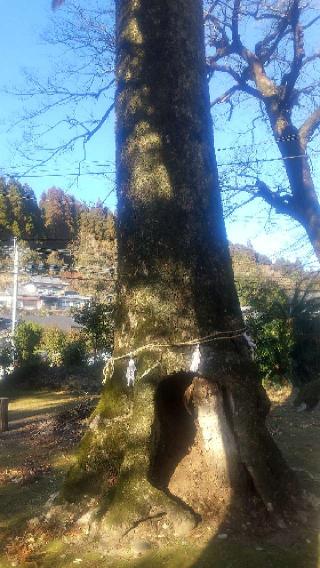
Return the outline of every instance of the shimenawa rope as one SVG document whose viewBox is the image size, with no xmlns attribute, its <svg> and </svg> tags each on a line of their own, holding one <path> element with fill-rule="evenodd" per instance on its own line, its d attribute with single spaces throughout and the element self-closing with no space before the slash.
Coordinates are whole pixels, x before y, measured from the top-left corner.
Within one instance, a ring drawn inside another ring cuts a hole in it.
<svg viewBox="0 0 320 568">
<path fill-rule="evenodd" d="M 201 345 L 219 340 L 232 339 L 238 337 L 243 336 L 246 331 L 245 327 L 240 329 L 231 331 L 217 331 L 212 334 L 198 338 L 183 342 L 169 343 L 149 343 L 127 353 L 116 357 L 110 357 L 105 366 L 103 371 L 104 381 L 103 379 L 104 384 L 108 378 L 112 376 L 114 368 L 114 363 L 117 361 L 134 357 L 143 351 L 158 350 L 173 348 L 177 348 L 185 346 L 190 346 Z"/>
</svg>

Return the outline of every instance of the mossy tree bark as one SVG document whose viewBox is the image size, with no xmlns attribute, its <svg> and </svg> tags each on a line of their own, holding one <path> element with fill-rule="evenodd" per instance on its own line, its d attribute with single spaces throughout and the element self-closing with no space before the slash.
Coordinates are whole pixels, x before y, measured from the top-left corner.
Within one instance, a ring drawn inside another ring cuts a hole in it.
<svg viewBox="0 0 320 568">
<path fill-rule="evenodd" d="M 155 522 L 178 533 L 191 527 L 194 519 L 216 509 L 217 502 L 226 507 L 226 494 L 234 495 L 251 487 L 270 511 L 281 513 L 287 503 L 290 472 L 265 427 L 268 406 L 243 334 L 243 322 L 234 283 L 222 211 L 214 150 L 205 63 L 202 0 L 117 0 L 117 163 L 119 304 L 115 336 L 115 368 L 100 407 L 101 413 L 109 420 L 112 409 L 114 388 L 128 397 L 126 425 L 117 458 L 118 480 L 106 518 L 107 526 L 121 524 L 124 533 L 143 522 L 148 522 L 151 530 Z M 135 355 L 137 371 L 134 389 L 125 395 L 125 374 L 128 358 L 116 359 L 131 352 Z M 193 346 L 187 344 L 197 338 L 211 336 L 217 333 L 215 340 L 201 341 L 201 363 L 198 373 L 189 372 Z M 82 461 L 83 470 L 90 469 L 90 458 Z M 196 484 L 196 478 L 201 470 L 203 484 Z M 108 461 L 109 449 L 102 460 Z"/>
</svg>

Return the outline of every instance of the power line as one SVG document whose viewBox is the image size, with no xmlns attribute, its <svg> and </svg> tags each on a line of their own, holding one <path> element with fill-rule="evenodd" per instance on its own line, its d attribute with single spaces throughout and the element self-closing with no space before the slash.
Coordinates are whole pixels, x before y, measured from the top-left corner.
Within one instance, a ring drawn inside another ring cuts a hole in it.
<svg viewBox="0 0 320 568">
<path fill-rule="evenodd" d="M 44 174 L 46 173 L 38 174 L 28 174 L 26 175 L 14 172 L 10 173 L 0 172 L 0 176 L 17 179 L 34 179 L 48 177 L 52 178 L 69 177 L 77 177 L 77 178 L 85 176 L 102 176 L 106 177 L 111 172 L 78 172 L 54 174 L 50 173 Z"/>
<path fill-rule="evenodd" d="M 294 273 L 294 270 L 301 270 L 306 275 L 310 275 L 310 272 L 304 272 L 304 265 L 296 266 L 295 262 L 287 262 L 284 264 L 279 265 L 274 263 L 263 263 L 240 261 L 235 258 L 234 263 L 235 274 L 241 270 L 244 276 L 249 273 L 249 269 L 256 270 L 263 269 L 263 267 L 269 268 L 272 273 L 266 274 L 261 273 L 261 278 L 252 280 L 252 282 L 259 282 L 263 278 L 270 280 L 277 280 L 286 279 L 292 276 L 291 268 Z M 62 271 L 54 271 L 59 273 L 53 277 L 60 278 L 66 278 L 64 277 L 76 278 L 81 277 L 81 273 L 88 274 L 94 274 L 106 277 L 108 274 L 112 280 L 114 276 L 110 274 L 111 270 L 116 276 L 117 270 L 115 264 L 107 268 L 97 270 L 92 268 L 79 265 L 74 267 L 66 268 Z M 320 276 L 320 270 L 319 268 L 312 271 L 313 277 Z M 2 269 L 0 272 L 4 274 L 12 272 L 8 269 Z M 281 273 L 282 270 L 288 270 L 285 274 Z M 37 266 L 36 261 L 33 265 Z"/>
<path fill-rule="evenodd" d="M 275 143 L 288 142 L 293 142 L 299 139 L 299 133 L 295 133 L 297 134 L 292 134 L 275 138 L 272 135 L 268 138 L 266 138 L 258 142 L 253 142 L 249 144 L 239 144 L 231 146 L 220 147 L 216 147 L 215 150 L 217 152 L 242 148 L 249 148 L 258 147 L 264 145 L 269 142 L 273 139 Z M 90 164 L 94 164 L 99 167 L 104 167 L 116 164 L 112 161 L 101 162 L 100 160 L 81 160 L 81 170 L 83 165 Z M 47 171 L 60 171 L 61 168 L 53 167 Z M 76 161 L 74 165 L 78 166 L 79 162 Z M 95 172 L 86 172 L 90 175 Z M 6 168 L 0 167 L 0 170 L 4 170 Z M 40 172 L 45 172 L 46 170 L 41 169 Z M 114 174 L 115 172 L 109 172 L 108 173 Z M 98 172 L 100 176 L 102 172 Z M 71 173 L 67 175 L 75 175 Z M 313 149 L 312 151 L 317 151 Z"/>
<path fill-rule="evenodd" d="M 283 161 L 303 158 L 308 159 L 308 155 L 306 154 L 297 154 L 299 155 L 295 155 L 283 157 L 269 158 L 265 158 L 261 159 L 257 158 L 250 160 L 234 162 L 224 163 L 218 163 L 217 165 L 218 167 L 227 166 L 237 166 L 241 165 L 245 166 L 249 164 L 266 163 L 274 162 L 279 161 Z"/>
<path fill-rule="evenodd" d="M 250 144 L 237 145 L 231 146 L 221 147 L 215 148 L 216 153 L 217 152 L 242 148 L 251 148 L 263 145 L 270 141 L 270 138 L 273 138 L 273 139 L 276 143 L 285 142 L 293 142 L 300 138 L 298 132 L 297 134 L 293 134 L 277 138 L 274 138 L 271 135 L 269 139 L 265 139 L 259 142 L 254 142 Z"/>
<path fill-rule="evenodd" d="M 86 172 L 48 173 L 36 174 L 28 174 L 26 175 L 15 172 L 10 173 L 2 171 L 0 174 L 5 177 L 11 177 L 15 179 L 29 179 L 49 177 L 77 177 L 94 175 L 105 176 L 105 177 L 109 174 L 114 174 L 117 172 L 96 172 L 92 171 Z M 246 165 L 254 163 L 266 163 L 276 161 L 285 161 L 291 159 L 309 158 L 308 154 L 305 153 L 301 154 L 293 155 L 282 157 L 283 156 L 272 158 L 257 158 L 246 160 L 242 160 L 225 163 L 222 162 L 217 164 L 218 167 L 225 166 L 231 166 Z M 319 150 L 312 150 L 318 154 Z M 49 172 L 53 170 L 48 170 Z"/>
<path fill-rule="evenodd" d="M 98 171 L 80 171 L 60 173 L 51 173 L 55 171 L 60 172 L 60 168 L 51 168 L 47 170 L 37 170 L 43 173 L 40 174 L 22 174 L 18 171 L 14 171 L 10 173 L 6 173 L 4 168 L 0 168 L 0 175 L 7 177 L 13 177 L 18 179 L 24 178 L 29 179 L 47 177 L 77 177 L 95 175 L 101 175 L 105 176 L 117 173 L 114 171 L 108 171 L 104 172 Z M 218 166 L 240 165 L 244 165 L 252 163 L 259 163 L 285 160 L 289 159 L 308 158 L 308 154 L 305 153 L 283 157 L 255 159 L 249 160 L 244 160 L 236 162 L 223 163 L 219 163 Z M 259 142 L 250 144 L 229 146 L 215 148 L 216 153 L 229 150 L 237 150 L 240 148 L 250 148 L 262 146 L 271 141 L 270 138 Z M 274 139 L 277 144 L 285 141 L 290 142 L 295 142 L 299 137 L 298 133 L 285 136 Z M 113 162 L 105 162 L 105 163 L 94 160 L 80 163 L 95 164 L 101 167 L 105 167 L 111 164 Z M 319 153 L 319 150 L 311 149 L 312 152 Z"/>
</svg>

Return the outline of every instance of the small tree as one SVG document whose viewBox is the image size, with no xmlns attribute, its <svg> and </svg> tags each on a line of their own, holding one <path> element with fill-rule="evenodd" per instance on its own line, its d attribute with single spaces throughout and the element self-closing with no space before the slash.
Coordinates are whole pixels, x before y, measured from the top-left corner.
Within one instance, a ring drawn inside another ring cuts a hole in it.
<svg viewBox="0 0 320 568">
<path fill-rule="evenodd" d="M 17 361 L 19 365 L 30 362 L 34 359 L 36 350 L 39 347 L 42 335 L 42 329 L 38 324 L 22 321 L 24 322 L 19 323 L 16 329 L 14 340 L 15 349 L 16 351 Z"/>
<path fill-rule="evenodd" d="M 47 359 L 50 365 L 56 367 L 63 366 L 67 367 L 74 366 L 81 366 L 85 361 L 87 352 L 86 339 L 79 333 L 68 333 L 56 328 L 54 329 L 48 329 L 44 334 L 41 347 L 46 354 Z"/>
<path fill-rule="evenodd" d="M 113 342 L 113 330 L 114 326 L 113 317 L 113 310 L 112 305 L 101 303 L 95 300 L 86 303 L 81 309 L 74 311 L 74 320 L 83 327 L 94 353 L 94 357 L 96 360 L 98 349 L 111 350 Z"/>
<path fill-rule="evenodd" d="M 53 366 L 59 366 L 63 364 L 64 351 L 67 345 L 67 337 L 66 333 L 61 330 L 54 328 L 56 329 L 49 329 L 45 331 L 41 347 L 46 353 L 49 364 Z"/>
</svg>

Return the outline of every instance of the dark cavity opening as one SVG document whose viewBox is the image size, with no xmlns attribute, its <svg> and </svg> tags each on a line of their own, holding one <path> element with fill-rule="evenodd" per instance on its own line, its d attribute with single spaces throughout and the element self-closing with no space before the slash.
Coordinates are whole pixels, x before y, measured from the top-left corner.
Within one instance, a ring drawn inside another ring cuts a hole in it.
<svg viewBox="0 0 320 568">
<path fill-rule="evenodd" d="M 157 487 L 163 490 L 167 488 L 171 477 L 177 466 L 187 453 L 195 438 L 196 430 L 193 416 L 188 412 L 185 400 L 185 394 L 187 389 L 192 383 L 194 376 L 192 373 L 183 373 L 181 372 L 168 376 L 160 382 L 155 395 L 155 421 L 153 427 L 153 454 L 150 469 L 150 481 Z"/>
</svg>

